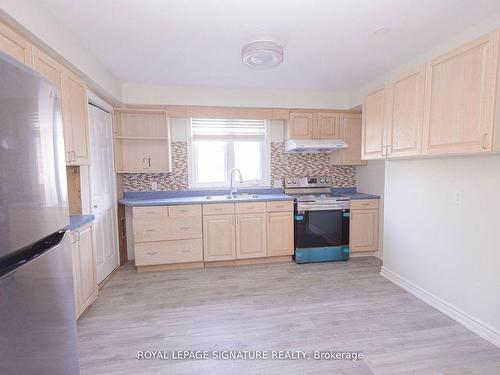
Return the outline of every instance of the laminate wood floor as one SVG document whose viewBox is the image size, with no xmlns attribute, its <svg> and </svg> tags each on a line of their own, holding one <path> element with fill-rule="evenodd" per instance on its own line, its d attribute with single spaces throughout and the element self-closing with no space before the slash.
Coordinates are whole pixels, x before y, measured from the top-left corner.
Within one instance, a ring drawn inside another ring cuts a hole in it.
<svg viewBox="0 0 500 375">
<path fill-rule="evenodd" d="M 287 374 L 500 374 L 500 349 L 494 346 L 441 313 L 388 281 L 379 275 L 381 263 L 377 258 L 353 258 L 347 262 L 299 265 L 293 263 L 192 270 L 185 270 L 138 274 L 130 264 L 118 270 L 101 292 L 96 302 L 78 321 L 82 375 L 127 374 L 177 374 Z M 305 350 L 362 351 L 366 357 L 360 361 L 337 360 L 190 360 L 137 360 L 137 352 L 148 350 Z"/>
</svg>

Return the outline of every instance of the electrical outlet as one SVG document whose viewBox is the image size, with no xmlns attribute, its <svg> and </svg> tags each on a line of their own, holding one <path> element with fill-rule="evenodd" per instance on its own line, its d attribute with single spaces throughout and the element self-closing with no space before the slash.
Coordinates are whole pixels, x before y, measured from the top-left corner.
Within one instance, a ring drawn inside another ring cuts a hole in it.
<svg viewBox="0 0 500 375">
<path fill-rule="evenodd" d="M 455 205 L 462 205 L 463 201 L 462 191 L 455 191 L 454 201 Z"/>
<path fill-rule="evenodd" d="M 158 183 L 154 181 L 152 182 L 151 183 L 151 189 L 155 191 L 159 190 L 158 189 Z"/>
<path fill-rule="evenodd" d="M 282 188 L 282 180 L 280 179 L 276 179 L 274 180 L 273 181 L 273 187 L 276 188 Z"/>
</svg>

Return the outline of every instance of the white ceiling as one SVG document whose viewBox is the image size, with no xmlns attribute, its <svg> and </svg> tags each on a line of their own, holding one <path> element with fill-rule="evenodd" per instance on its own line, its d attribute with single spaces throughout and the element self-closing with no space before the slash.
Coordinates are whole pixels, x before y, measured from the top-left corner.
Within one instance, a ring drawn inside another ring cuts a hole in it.
<svg viewBox="0 0 500 375">
<path fill-rule="evenodd" d="M 59 18 L 105 66 L 123 82 L 160 85 L 199 86 L 241 88 L 270 88 L 344 91 L 355 89 L 459 32 L 478 23 L 492 15 L 500 12 L 500 1 L 494 0 L 186 0 L 41 0 L 52 14 Z M 241 46 L 251 38 L 262 35 L 277 38 L 285 45 L 285 60 L 281 66 L 267 71 L 255 71 L 243 66 L 240 60 Z M 381 27 L 390 27 L 394 30 L 386 36 L 375 36 L 372 32 Z"/>
</svg>

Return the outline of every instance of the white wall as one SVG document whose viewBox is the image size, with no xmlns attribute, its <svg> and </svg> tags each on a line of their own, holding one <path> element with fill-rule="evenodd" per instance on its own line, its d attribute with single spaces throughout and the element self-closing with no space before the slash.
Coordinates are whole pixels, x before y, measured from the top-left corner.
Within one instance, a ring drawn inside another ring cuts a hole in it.
<svg viewBox="0 0 500 375">
<path fill-rule="evenodd" d="M 500 346 L 500 156 L 476 156 L 472 157 L 440 158 L 417 160 L 386 161 L 385 173 L 384 267 L 383 274 L 419 293 L 426 300 Z M 462 195 L 462 203 L 455 203 L 456 195 Z"/>
<path fill-rule="evenodd" d="M 108 100 L 115 102 L 121 100 L 121 85 L 117 78 L 107 70 L 93 54 L 79 42 L 78 38 L 63 24 L 46 9 L 39 1 L 19 0 L 0 0 L 0 14 L 9 19 L 14 20 L 28 31 L 35 38 L 39 40 L 48 47 L 78 69 L 81 73 L 89 79 L 91 88 Z"/>
<path fill-rule="evenodd" d="M 381 160 L 370 160 L 366 166 L 360 166 L 356 167 L 357 190 L 364 193 L 376 194 L 381 196 L 379 206 L 379 250 L 375 255 L 381 259 L 382 259 L 383 253 L 384 213 L 384 198 L 385 176 L 385 161 Z"/>
<path fill-rule="evenodd" d="M 320 91 L 290 90 L 218 88 L 181 86 L 159 86 L 130 83 L 123 83 L 122 88 L 122 99 L 124 103 L 141 104 L 157 104 L 186 105 L 252 107 L 297 108 L 324 108 L 351 109 L 351 95 L 346 92 Z"/>
</svg>

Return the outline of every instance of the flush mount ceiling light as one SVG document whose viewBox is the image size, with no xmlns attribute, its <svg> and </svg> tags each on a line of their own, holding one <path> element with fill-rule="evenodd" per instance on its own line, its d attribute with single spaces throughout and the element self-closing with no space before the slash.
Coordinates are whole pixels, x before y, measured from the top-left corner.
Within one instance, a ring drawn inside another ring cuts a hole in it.
<svg viewBox="0 0 500 375">
<path fill-rule="evenodd" d="M 276 66 L 282 63 L 283 59 L 283 47 L 275 41 L 261 39 L 263 40 L 256 40 L 245 45 L 242 50 L 241 55 L 242 63 L 247 66 L 254 69 L 268 69 Z"/>
<path fill-rule="evenodd" d="M 392 28 L 388 27 L 383 27 L 379 28 L 373 32 L 374 35 L 379 36 L 385 35 L 391 32 L 392 30 Z"/>
</svg>

